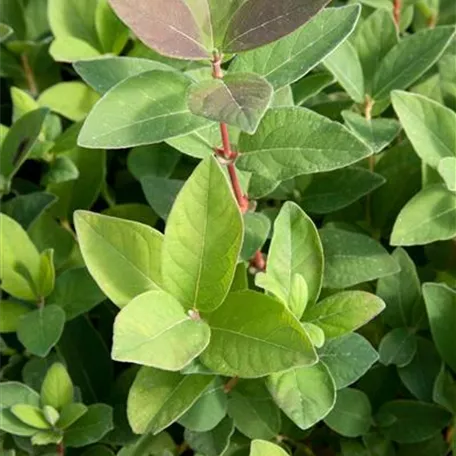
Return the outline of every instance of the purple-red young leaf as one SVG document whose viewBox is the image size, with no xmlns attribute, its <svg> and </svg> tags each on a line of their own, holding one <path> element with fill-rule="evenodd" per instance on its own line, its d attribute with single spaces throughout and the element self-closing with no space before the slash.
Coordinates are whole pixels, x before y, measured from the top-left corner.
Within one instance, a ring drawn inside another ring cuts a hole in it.
<svg viewBox="0 0 456 456">
<path fill-rule="evenodd" d="M 162 54 L 172 57 L 194 60 L 209 59 L 211 50 L 207 48 L 202 30 L 204 26 L 203 18 L 196 20 L 196 13 L 204 12 L 207 20 L 208 10 L 206 0 L 197 0 L 198 10 L 193 13 L 185 0 L 108 0 L 120 19 L 127 24 L 140 40 L 150 47 Z"/>
<path fill-rule="evenodd" d="M 232 17 L 228 26 L 223 45 L 223 51 L 233 53 L 245 51 L 256 48 L 277 40 L 291 33 L 316 15 L 330 0 L 246 0 Z"/>
</svg>

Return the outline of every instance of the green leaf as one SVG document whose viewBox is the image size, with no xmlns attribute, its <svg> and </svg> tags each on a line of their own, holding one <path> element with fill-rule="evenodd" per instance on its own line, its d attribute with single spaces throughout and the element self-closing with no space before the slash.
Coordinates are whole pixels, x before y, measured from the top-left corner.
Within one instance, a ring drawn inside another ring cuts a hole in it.
<svg viewBox="0 0 456 456">
<path fill-rule="evenodd" d="M 316 228 L 313 222 L 298 205 L 287 201 L 282 207 L 274 223 L 273 235 L 269 251 L 266 273 L 278 286 L 280 291 L 278 297 L 288 304 L 290 303 L 294 277 L 297 273 L 305 280 L 308 290 L 308 302 L 313 305 L 317 300 L 321 289 L 324 265 L 322 245 Z"/>
<path fill-rule="evenodd" d="M 148 226 L 139 223 L 78 210 L 75 215 L 75 223 L 82 254 L 90 273 L 105 294 L 119 307 L 123 307 L 136 296 L 144 292 L 159 288 L 161 281 L 160 260 L 163 238 L 162 234 Z"/>
<path fill-rule="evenodd" d="M 42 409 L 43 410 L 43 414 L 47 422 L 53 427 L 55 426 L 58 421 L 60 417 L 60 415 L 58 411 L 53 407 L 48 405 L 44 405 Z"/>
<path fill-rule="evenodd" d="M 305 189 L 299 201 L 305 210 L 317 214 L 324 214 L 336 211 L 348 206 L 370 193 L 385 183 L 385 179 L 378 174 L 373 173 L 364 168 L 357 166 L 353 166 L 325 173 L 320 173 L 312 176 L 311 182 Z M 348 181 L 351 185 L 346 185 Z"/>
<path fill-rule="evenodd" d="M 76 317 L 91 310 L 94 307 L 103 301 L 106 297 L 94 281 L 85 267 L 69 269 L 58 275 L 53 292 L 47 297 L 46 301 L 48 305 L 53 304 L 62 308 L 65 312 L 67 321 L 71 320 Z"/>
<path fill-rule="evenodd" d="M 76 122 L 84 119 L 100 97 L 91 88 L 80 82 L 63 82 L 50 87 L 39 96 L 38 101 L 39 105 L 46 107 L 59 114 L 71 120 Z"/>
<path fill-rule="evenodd" d="M 54 249 L 45 249 L 40 255 L 40 272 L 38 281 L 37 285 L 38 291 L 38 295 L 41 297 L 47 297 L 51 293 L 54 288 L 55 282 L 55 268 L 53 260 L 54 253 Z"/>
<path fill-rule="evenodd" d="M 296 107 L 297 106 L 301 105 L 310 98 L 320 93 L 321 91 L 335 82 L 335 80 L 333 76 L 324 72 L 317 72 L 319 73 L 314 73 L 300 80 L 292 86 L 293 94 Z"/>
<path fill-rule="evenodd" d="M 162 257 L 162 272 L 164 288 L 178 300 L 187 309 L 193 308 L 203 311 L 212 311 L 222 303 L 231 285 L 242 243 L 243 233 L 242 217 L 229 184 L 218 163 L 213 157 L 202 161 L 187 181 L 176 200 L 166 225 Z"/>
<path fill-rule="evenodd" d="M 28 301 L 35 301 L 39 298 L 36 284 L 37 284 L 40 273 L 40 255 L 27 234 L 18 223 L 11 218 L 3 214 L 0 214 L 0 228 L 2 235 L 0 238 L 0 250 L 2 253 L 2 263 L 0 269 L 1 288 L 14 297 Z M 15 246 L 21 245 L 19 251 Z"/>
<path fill-rule="evenodd" d="M 79 176 L 79 171 L 74 163 L 66 156 L 59 156 L 52 162 L 50 168 L 43 177 L 41 181 L 42 185 L 46 186 L 53 184 L 57 184 L 77 179 Z"/>
<path fill-rule="evenodd" d="M 39 431 L 34 435 L 32 436 L 31 441 L 32 445 L 43 445 L 56 444 L 62 442 L 62 437 L 61 433 L 56 431 L 50 430 L 46 430 L 44 431 Z"/>
<path fill-rule="evenodd" d="M 60 363 L 54 363 L 47 372 L 42 385 L 41 392 L 41 401 L 42 405 L 48 405 L 53 407 L 58 411 L 62 410 L 64 407 L 73 402 L 73 397 L 74 393 L 72 381 L 64 365 Z"/>
<path fill-rule="evenodd" d="M 332 430 L 343 436 L 352 438 L 366 435 L 371 425 L 371 406 L 368 398 L 365 393 L 359 390 L 351 388 L 347 388 L 338 392 L 336 402 L 334 408 L 324 421 Z"/>
<path fill-rule="evenodd" d="M 30 308 L 19 302 L 7 300 L 0 300 L 0 333 L 9 333 L 16 332 L 19 322 L 22 316 L 30 312 Z"/>
<path fill-rule="evenodd" d="M 344 291 L 330 296 L 324 299 L 315 306 L 306 311 L 303 316 L 303 320 L 317 325 L 322 328 L 327 339 L 341 336 L 362 326 L 376 316 L 385 308 L 385 304 L 381 299 L 374 295 L 363 291 Z"/>
<path fill-rule="evenodd" d="M 228 448 L 231 437 L 235 430 L 232 419 L 224 418 L 214 429 L 204 432 L 197 432 L 186 429 L 184 435 L 185 440 L 193 450 L 200 452 L 206 456 L 218 456 L 224 453 L 224 451 Z"/>
<path fill-rule="evenodd" d="M 274 401 L 263 382 L 260 380 L 244 380 L 239 382 L 231 393 L 228 402 L 228 415 L 233 419 L 235 428 L 250 439 L 259 438 L 270 439 L 275 437 L 279 432 L 281 428 L 281 420 L 280 411 Z"/>
<path fill-rule="evenodd" d="M 379 242 L 363 234 L 332 227 L 320 230 L 320 235 L 325 255 L 325 272 L 323 284 L 324 288 L 346 288 L 361 283 L 366 282 L 390 275 L 396 274 L 399 270 L 399 265 L 388 253 Z"/>
<path fill-rule="evenodd" d="M 435 348 L 433 343 L 426 339 L 421 337 L 417 337 L 417 346 L 415 354 L 412 360 L 405 366 L 398 368 L 398 373 L 402 382 L 411 393 L 417 398 L 422 401 L 431 402 L 434 384 L 441 366 L 441 360 Z"/>
<path fill-rule="evenodd" d="M 271 226 L 270 219 L 263 214 L 251 212 L 247 212 L 243 217 L 244 221 L 244 239 L 241 254 L 241 258 L 245 261 L 249 261 L 254 255 L 256 251 L 261 249 L 267 240 Z"/>
<path fill-rule="evenodd" d="M 336 390 L 334 381 L 328 369 L 322 362 L 311 367 L 304 367 L 271 375 L 267 381 L 268 387 L 276 403 L 291 420 L 301 429 L 307 429 L 321 420 L 330 412 L 334 405 L 336 400 Z"/>
<path fill-rule="evenodd" d="M 64 441 L 67 447 L 80 447 L 89 445 L 95 443 L 105 436 L 109 431 L 113 429 L 113 423 L 112 408 L 105 404 L 95 404 L 89 406 L 86 413 L 79 419 L 65 430 Z"/>
<path fill-rule="evenodd" d="M 456 382 L 453 378 L 451 373 L 443 365 L 435 381 L 433 392 L 433 401 L 449 410 L 451 413 L 456 414 Z"/>
<path fill-rule="evenodd" d="M 436 184 L 425 188 L 415 195 L 403 208 L 397 218 L 392 232 L 390 241 L 391 245 L 405 245 L 403 246 L 428 244 L 437 241 L 451 239 L 456 235 L 456 195 L 448 190 L 444 185 Z"/>
<path fill-rule="evenodd" d="M 286 107 L 272 109 L 267 112 L 254 135 L 241 134 L 238 146 L 242 152 L 237 161 L 239 169 L 253 172 L 262 178 L 275 181 L 286 180 L 301 174 L 308 174 L 333 170 L 347 166 L 360 160 L 370 155 L 369 149 L 339 124 L 304 108 L 290 108 Z"/>
<path fill-rule="evenodd" d="M 316 348 L 320 348 L 324 345 L 325 341 L 325 335 L 323 330 L 318 326 L 314 324 L 307 322 L 301 322 L 301 324 L 304 329 L 308 335 L 312 343 Z"/>
<path fill-rule="evenodd" d="M 324 64 L 328 70 L 332 73 L 338 82 L 347 93 L 355 102 L 360 103 L 364 102 L 365 92 L 363 70 L 361 64 L 356 48 L 347 40 L 340 45 L 324 60 Z"/>
<path fill-rule="evenodd" d="M 399 133 L 401 126 L 397 120 L 393 119 L 380 118 L 376 119 L 367 119 L 364 117 L 351 111 L 342 111 L 342 116 L 347 125 L 359 139 L 367 144 L 375 155 L 380 152 L 394 140 Z"/>
<path fill-rule="evenodd" d="M 380 408 L 378 412 L 377 420 L 385 436 L 391 440 L 400 443 L 415 443 L 422 442 L 441 432 L 441 429 L 447 425 L 451 418 L 451 414 L 439 406 L 422 402 L 407 400 L 397 400 L 383 404 Z"/>
<path fill-rule="evenodd" d="M 453 192 L 456 192 L 456 157 L 445 157 L 440 160 L 438 166 L 438 171 L 445 183 L 448 189 Z"/>
<path fill-rule="evenodd" d="M 0 384 L 0 429 L 10 434 L 22 436 L 32 436 L 37 430 L 23 423 L 12 414 L 8 409 L 16 404 L 27 404 L 38 408 L 40 404 L 40 397 L 36 392 L 27 386 L 17 382 L 4 382 Z"/>
<path fill-rule="evenodd" d="M 47 356 L 51 350 L 58 342 L 62 334 L 65 322 L 65 313 L 61 308 L 54 305 L 50 305 L 33 311 L 22 317 L 18 324 L 17 335 L 19 340 L 29 352 L 38 356 L 43 357 Z"/>
<path fill-rule="evenodd" d="M 110 53 L 119 54 L 123 49 L 129 38 L 129 30 L 119 19 L 115 14 L 109 4 L 108 0 L 99 0 L 95 13 L 95 26 L 100 44 L 101 44 L 101 49 L 106 53 Z"/>
<path fill-rule="evenodd" d="M 267 441 L 261 440 L 253 440 L 251 444 L 251 448 L 249 456 L 286 456 L 289 454 L 282 449 L 282 448 L 275 444 Z"/>
<path fill-rule="evenodd" d="M 175 71 L 175 69 L 163 63 L 153 60 L 130 57 L 111 57 L 107 56 L 105 57 L 75 62 L 73 66 L 76 71 L 83 80 L 98 93 L 103 95 L 116 85 L 122 81 L 136 75 L 153 70 L 171 71 Z"/>
<path fill-rule="evenodd" d="M 182 375 L 176 372 L 169 372 L 143 366 L 139 371 L 130 390 L 127 406 L 128 420 L 134 432 L 138 434 L 149 432 L 156 434 L 180 418 L 199 398 L 214 378 L 209 375 Z"/>
<path fill-rule="evenodd" d="M 260 377 L 272 373 L 295 367 L 310 365 L 316 363 L 316 355 L 308 336 L 293 315 L 279 301 L 252 291 L 242 291 L 229 294 L 221 306 L 214 312 L 206 316 L 206 320 L 211 328 L 211 340 L 208 347 L 201 356 L 203 363 L 214 371 L 227 376 L 238 376 L 248 378 Z"/>
<path fill-rule="evenodd" d="M 419 278 L 414 263 L 405 250 L 401 248 L 396 248 L 392 255 L 400 267 L 400 271 L 393 275 L 379 279 L 377 286 L 377 295 L 385 301 L 386 305 L 385 311 L 382 315 L 386 323 L 393 328 L 410 327 L 415 327 L 420 325 L 424 319 L 425 315 L 425 310 L 421 298 L 421 287 Z"/>
<path fill-rule="evenodd" d="M 49 0 L 48 5 L 48 14 L 50 26 L 54 36 L 58 38 L 63 37 L 73 37 L 85 41 L 96 48 L 100 47 L 95 27 L 95 14 L 98 3 L 91 0 Z"/>
<path fill-rule="evenodd" d="M 412 360 L 415 355 L 417 348 L 417 340 L 415 334 L 407 328 L 395 328 L 384 336 L 381 341 L 379 347 L 379 352 L 380 362 L 385 365 L 390 365 L 392 364 L 401 367 L 408 365 Z"/>
<path fill-rule="evenodd" d="M 335 382 L 336 388 L 339 390 L 348 386 L 361 378 L 374 364 L 378 359 L 378 355 L 370 343 L 362 336 L 356 333 L 350 333 L 334 339 L 327 340 L 319 352 L 320 359 L 328 368 Z"/>
<path fill-rule="evenodd" d="M 252 71 L 266 78 L 276 90 L 298 80 L 312 69 L 350 35 L 358 19 L 360 10 L 357 5 L 351 5 L 339 8 L 329 8 L 322 11 L 306 24 L 287 37 L 269 45 L 238 56 L 230 68 L 231 72 Z"/>
<path fill-rule="evenodd" d="M 423 293 L 431 330 L 436 347 L 444 361 L 449 365 L 454 372 L 456 372 L 456 356 L 454 348 L 454 330 L 456 322 L 456 292 L 444 284 L 430 283 L 423 284 Z"/>
<path fill-rule="evenodd" d="M 69 220 L 73 217 L 73 212 L 79 209 L 89 209 L 97 199 L 105 179 L 106 169 L 106 152 L 99 150 L 95 151 L 84 149 L 77 147 L 72 142 L 71 150 L 66 151 L 62 156 L 72 161 L 79 171 L 79 177 L 73 180 L 56 184 L 50 184 L 47 189 L 59 198 L 58 202 L 52 206 L 51 211 L 56 216 Z"/>
<path fill-rule="evenodd" d="M 13 30 L 10 26 L 6 25 L 8 24 L 0 23 L 0 43 L 2 43 L 9 37 L 13 34 Z"/>
<path fill-rule="evenodd" d="M 70 403 L 64 406 L 63 406 L 60 412 L 60 416 L 58 421 L 56 424 L 57 428 L 62 429 L 66 429 L 82 417 L 88 410 L 86 406 L 80 403 Z"/>
<path fill-rule="evenodd" d="M 391 49 L 382 60 L 376 72 L 372 88 L 372 97 L 376 100 L 387 98 L 392 90 L 405 89 L 411 85 L 437 61 L 454 36 L 455 30 L 453 26 L 440 26 L 433 29 L 422 30 L 407 36 L 400 40 L 398 44 Z"/>
<path fill-rule="evenodd" d="M 226 414 L 227 410 L 227 395 L 224 390 L 224 384 L 218 376 L 206 389 L 205 391 L 188 411 L 179 419 L 179 423 L 190 431 L 198 433 L 204 433 L 213 429 L 222 421 Z"/>
<path fill-rule="evenodd" d="M 222 79 L 215 79 L 202 81 L 191 86 L 188 93 L 188 102 L 190 110 L 193 114 L 215 121 L 235 126 L 249 133 L 254 133 L 272 100 L 273 90 L 271 85 L 263 78 L 253 73 L 236 73 L 228 74 Z"/>
<path fill-rule="evenodd" d="M 108 91 L 94 107 L 88 116 L 79 135 L 78 142 L 80 146 L 91 148 L 107 148 L 116 149 L 159 142 L 167 139 L 186 134 L 207 125 L 208 121 L 192 114 L 189 110 L 186 101 L 186 93 L 193 80 L 180 73 L 160 70 L 153 70 L 133 76 L 121 82 Z"/>
<path fill-rule="evenodd" d="M 26 113 L 12 125 L 5 137 L 1 146 L 0 159 L 0 163 L 1 177 L 9 182 L 27 158 L 37 141 L 44 122 L 49 112 L 48 109 L 42 108 Z M 5 189 L 0 189 L 4 193 Z"/>
<path fill-rule="evenodd" d="M 99 58 L 100 52 L 86 41 L 70 36 L 63 36 L 56 39 L 50 44 L 49 53 L 56 62 L 72 62 L 87 59 Z"/>
<path fill-rule="evenodd" d="M 352 42 L 356 49 L 362 66 L 365 83 L 366 92 L 371 94 L 371 88 L 372 82 L 378 70 L 379 65 L 384 57 L 398 42 L 398 35 L 391 11 L 383 9 L 377 9 L 359 24 Z"/>
<path fill-rule="evenodd" d="M 10 409 L 14 416 L 24 423 L 32 427 L 39 429 L 49 429 L 51 426 L 47 421 L 41 409 L 27 404 L 15 404 Z"/>
<path fill-rule="evenodd" d="M 433 168 L 437 168 L 441 159 L 445 157 L 455 157 L 456 153 L 455 147 L 456 141 L 456 133 L 453 127 L 456 122 L 456 113 L 442 105 L 432 100 L 420 95 L 395 90 L 392 94 L 392 100 L 393 106 L 406 133 L 416 152 L 422 160 Z"/>
<path fill-rule="evenodd" d="M 130 362 L 166 370 L 176 371 L 185 367 L 205 349 L 209 343 L 210 335 L 210 327 L 198 317 L 190 313 L 186 313 L 180 303 L 165 291 L 149 291 L 136 297 L 117 315 L 114 326 L 112 357 L 115 361 Z"/>
</svg>

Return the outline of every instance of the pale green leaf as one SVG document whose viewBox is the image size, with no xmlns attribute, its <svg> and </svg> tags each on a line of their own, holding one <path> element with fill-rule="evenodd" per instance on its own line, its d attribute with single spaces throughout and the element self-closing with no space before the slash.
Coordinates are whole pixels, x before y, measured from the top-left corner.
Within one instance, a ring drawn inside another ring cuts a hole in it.
<svg viewBox="0 0 456 456">
<path fill-rule="evenodd" d="M 254 135 L 241 134 L 238 147 L 242 152 L 237 161 L 239 169 L 253 172 L 257 175 L 268 180 L 277 181 L 289 179 L 298 175 L 329 171 L 350 165 L 370 155 L 369 148 L 351 134 L 341 125 L 304 108 L 295 107 L 274 108 L 267 112 Z"/>
<path fill-rule="evenodd" d="M 371 368 L 378 359 L 378 354 L 369 342 L 362 336 L 356 333 L 350 333 L 343 336 L 326 341 L 323 347 L 318 352 L 321 360 L 328 368 L 335 382 L 336 387 L 338 390 L 346 387 L 358 380 Z"/>
<path fill-rule="evenodd" d="M 323 286 L 327 288 L 344 288 L 394 274 L 399 271 L 399 265 L 388 253 L 380 243 L 366 235 L 337 228 L 330 227 L 320 230 L 321 239 L 325 256 L 325 273 Z"/>
<path fill-rule="evenodd" d="M 74 388 L 70 377 L 64 365 L 60 363 L 54 363 L 47 372 L 41 388 L 41 401 L 42 405 L 48 405 L 53 407 L 59 411 L 73 402 Z"/>
<path fill-rule="evenodd" d="M 337 399 L 334 407 L 330 414 L 326 417 L 325 422 L 332 430 L 343 436 L 352 438 L 366 435 L 371 425 L 372 420 L 371 413 L 371 406 L 368 398 L 365 393 L 359 390 L 350 388 L 346 388 L 337 393 Z"/>
<path fill-rule="evenodd" d="M 129 393 L 127 405 L 127 412 L 130 425 L 135 433 L 142 434 L 149 431 L 156 434 L 180 418 L 198 399 L 214 378 L 209 375 L 182 375 L 177 372 L 169 372 L 143 366 L 138 373 Z"/>
<path fill-rule="evenodd" d="M 422 160 L 433 168 L 437 168 L 441 159 L 447 157 L 456 157 L 456 129 L 453 127 L 456 123 L 456 113 L 450 109 L 430 99 L 417 94 L 399 91 L 392 92 L 392 100 L 393 106 L 406 133 L 415 150 Z"/>
<path fill-rule="evenodd" d="M 374 295 L 363 291 L 345 291 L 330 296 L 326 298 L 313 307 L 307 310 L 303 316 L 303 320 L 317 325 L 322 328 L 325 333 L 326 338 L 332 338 L 341 336 L 360 327 L 369 321 L 377 315 L 385 308 L 385 304 L 381 299 Z"/>
<path fill-rule="evenodd" d="M 318 326 L 312 323 L 306 322 L 301 322 L 301 324 L 304 329 L 308 335 L 312 343 L 316 348 L 320 348 L 324 345 L 325 341 L 325 335 L 323 330 Z"/>
<path fill-rule="evenodd" d="M 47 422 L 53 427 L 55 426 L 60 417 L 60 415 L 58 411 L 53 407 L 48 405 L 44 405 L 42 408 L 43 414 L 46 419 Z"/>
<path fill-rule="evenodd" d="M 425 188 L 415 195 L 402 209 L 397 218 L 392 232 L 390 241 L 391 245 L 405 245 L 403 246 L 428 244 L 437 241 L 451 239 L 456 235 L 456 194 L 451 193 L 444 185 L 436 184 Z"/>
<path fill-rule="evenodd" d="M 95 26 L 99 41 L 101 45 L 101 49 L 106 53 L 120 54 L 129 39 L 129 30 L 115 14 L 109 4 L 108 0 L 98 0 L 98 4 L 95 13 Z"/>
<path fill-rule="evenodd" d="M 210 330 L 207 324 L 191 313 L 187 314 L 179 302 L 170 295 L 163 291 L 149 291 L 134 298 L 116 317 L 114 327 L 112 358 L 117 361 L 130 362 L 166 370 L 176 371 L 185 367 L 207 347 L 210 337 Z"/>
<path fill-rule="evenodd" d="M 456 192 L 456 157 L 445 157 L 440 160 L 438 166 L 438 171 L 445 183 L 448 189 L 453 192 Z"/>
<path fill-rule="evenodd" d="M 221 306 L 206 317 L 212 333 L 210 344 L 201 356 L 203 363 L 214 371 L 227 376 L 238 376 L 248 378 L 260 377 L 272 373 L 295 367 L 310 365 L 316 363 L 316 355 L 307 334 L 293 315 L 278 301 L 267 296 L 251 291 L 242 291 L 229 294 Z"/>
<path fill-rule="evenodd" d="M 320 363 L 310 367 L 303 367 L 284 372 L 271 375 L 267 381 L 268 387 L 276 403 L 291 420 L 301 429 L 307 429 L 323 419 L 331 410 L 335 404 L 336 396 L 336 390 L 334 381 L 327 367 L 324 364 Z"/>
<path fill-rule="evenodd" d="M 385 365 L 390 365 L 392 364 L 401 367 L 408 365 L 412 361 L 417 349 L 417 340 L 415 334 L 406 328 L 395 328 L 384 336 L 380 342 L 379 347 L 379 352 L 380 362 Z"/>
<path fill-rule="evenodd" d="M 136 75 L 153 70 L 174 71 L 176 70 L 172 67 L 157 61 L 131 57 L 125 57 L 107 56 L 105 57 L 75 62 L 73 66 L 76 71 L 83 80 L 98 93 L 103 94 L 122 81 Z"/>
<path fill-rule="evenodd" d="M 62 435 L 60 432 L 52 430 L 44 430 L 38 432 L 32 436 L 31 441 L 32 445 L 47 445 L 60 443 L 62 440 Z"/>
<path fill-rule="evenodd" d="M 338 82 L 355 102 L 362 103 L 364 100 L 365 94 L 364 79 L 362 66 L 356 49 L 350 41 L 345 41 L 339 46 L 324 60 L 324 64 L 328 70 L 332 73 Z"/>
<path fill-rule="evenodd" d="M 51 350 L 58 342 L 62 334 L 65 322 L 65 313 L 60 307 L 53 305 L 42 307 L 23 316 L 19 322 L 17 330 L 17 335 L 19 340 L 29 352 L 38 356 L 43 357 L 47 356 Z"/>
<path fill-rule="evenodd" d="M 39 96 L 38 101 L 39 105 L 48 108 L 64 117 L 76 122 L 84 119 L 92 108 L 99 98 L 99 95 L 86 85 L 80 82 L 62 82 L 51 87 L 46 90 Z"/>
<path fill-rule="evenodd" d="M 282 207 L 280 212 L 274 223 L 274 229 L 269 252 L 266 272 L 280 288 L 279 298 L 284 299 L 287 304 L 291 298 L 293 277 L 298 273 L 304 279 L 308 289 L 308 300 L 310 304 L 314 304 L 318 298 L 322 284 L 324 263 L 322 245 L 316 228 L 312 220 L 295 203 L 286 202 Z"/>
<path fill-rule="evenodd" d="M 94 107 L 87 118 L 78 138 L 78 144 L 84 147 L 93 148 L 107 148 L 116 149 L 159 142 L 171 138 L 189 133 L 208 124 L 207 120 L 194 115 L 190 112 L 186 102 L 186 92 L 193 81 L 181 73 L 159 70 L 153 70 L 133 76 L 121 82 L 108 91 Z"/>
<path fill-rule="evenodd" d="M 14 416 L 24 423 L 32 427 L 39 429 L 49 429 L 51 426 L 47 421 L 41 409 L 27 404 L 17 404 L 12 406 L 10 410 Z"/>
<path fill-rule="evenodd" d="M 422 30 L 407 36 L 400 40 L 398 44 L 391 49 L 382 60 L 377 69 L 372 88 L 372 97 L 376 100 L 387 98 L 392 90 L 402 89 L 406 89 L 414 82 L 437 61 L 454 36 L 455 30 L 453 26 L 440 26 L 435 28 Z"/>
<path fill-rule="evenodd" d="M 272 100 L 273 90 L 270 84 L 263 78 L 253 73 L 234 73 L 226 75 L 223 79 L 215 79 L 202 81 L 191 86 L 188 93 L 188 102 L 190 110 L 193 114 L 204 117 L 210 120 L 226 123 L 237 127 L 249 133 L 254 133 L 261 119 Z"/>
<path fill-rule="evenodd" d="M 456 354 L 454 348 L 454 330 L 456 322 L 456 292 L 445 284 L 429 283 L 423 284 L 423 293 L 424 297 L 431 330 L 436 347 L 445 362 L 456 372 Z"/>
<path fill-rule="evenodd" d="M 252 441 L 249 456 L 288 456 L 288 453 L 279 446 L 273 443 L 266 441 L 257 439 Z"/>
<path fill-rule="evenodd" d="M 85 59 L 92 59 L 100 56 L 100 51 L 87 42 L 81 39 L 70 36 L 59 36 L 51 44 L 49 52 L 53 59 L 58 62 L 70 62 L 79 61 Z"/>
<path fill-rule="evenodd" d="M 229 71 L 252 71 L 266 78 L 276 90 L 297 80 L 306 74 L 346 39 L 352 31 L 358 19 L 360 8 L 356 5 L 351 5 L 339 8 L 329 8 L 322 11 L 306 24 L 287 37 L 269 45 L 238 56 Z"/>
<path fill-rule="evenodd" d="M 162 257 L 162 271 L 164 288 L 178 300 L 186 308 L 195 308 L 202 311 L 211 311 L 221 304 L 229 290 L 234 274 L 242 243 L 243 233 L 242 217 L 229 184 L 215 158 L 208 158 L 199 165 L 187 181 L 176 200 L 167 222 Z"/>
<path fill-rule="evenodd" d="M 55 282 L 55 268 L 53 259 L 54 253 L 54 249 L 45 249 L 40 255 L 40 272 L 37 284 L 38 291 L 38 295 L 42 298 L 47 297 L 51 293 L 54 288 Z"/>
<path fill-rule="evenodd" d="M 82 253 L 90 273 L 105 294 L 119 307 L 123 307 L 136 296 L 144 292 L 159 288 L 161 281 L 160 263 L 163 235 L 149 226 L 130 221 L 83 211 L 78 211 L 75 215 L 75 224 Z"/>
</svg>

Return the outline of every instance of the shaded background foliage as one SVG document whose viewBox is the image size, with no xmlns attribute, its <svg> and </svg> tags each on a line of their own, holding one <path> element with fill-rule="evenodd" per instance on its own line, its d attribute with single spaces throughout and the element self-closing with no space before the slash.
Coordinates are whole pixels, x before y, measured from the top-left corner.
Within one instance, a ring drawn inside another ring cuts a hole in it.
<svg viewBox="0 0 456 456">
<path fill-rule="evenodd" d="M 114 0 L 1 0 L 1 123 L 0 182 L 1 208 L 0 407 L 1 451 L 6 454 L 133 455 L 275 456 L 280 454 L 363 456 L 445 455 L 455 451 L 456 369 L 454 328 L 456 324 L 456 88 L 455 7 L 449 0 L 334 2 L 317 14 L 326 2 L 310 1 L 279 27 L 238 39 L 259 13 L 275 15 L 274 2 L 246 2 L 229 28 L 232 2 L 209 2 L 217 12 L 214 37 L 196 36 L 191 46 L 172 35 L 165 43 L 156 19 L 174 21 L 168 3 Z M 283 342 L 298 355 L 241 344 L 217 335 L 214 328 L 239 329 L 238 316 L 248 322 L 248 331 L 264 343 L 266 329 L 282 324 L 295 336 Z M 221 147 L 219 121 L 228 123 L 240 186 L 252 202 L 242 218 L 213 150 Z M 179 263 L 186 264 L 190 245 L 207 253 L 205 279 L 218 285 L 195 291 L 193 283 L 176 280 Z M 173 339 L 162 339 L 144 351 L 128 349 L 141 321 L 149 335 L 159 333 L 166 318 L 173 322 L 184 317 L 186 327 Z M 224 51 L 223 79 L 211 79 L 212 48 Z M 212 199 L 203 221 L 199 203 L 206 193 Z M 207 222 L 215 249 L 198 235 Z M 186 317 L 186 309 L 201 310 L 204 322 Z M 150 261 L 161 247 L 167 252 L 159 263 Z M 166 393 L 178 389 L 178 404 L 168 400 Z M 266 272 L 257 252 L 267 254 Z M 188 352 L 179 352 L 179 345 L 189 340 Z M 153 104 L 156 95 L 167 99 L 165 104 Z M 288 1 L 280 7 L 292 8 L 301 2 Z M 241 101 L 234 107 L 227 93 Z M 136 127 L 139 118 L 149 128 Z"/>
</svg>

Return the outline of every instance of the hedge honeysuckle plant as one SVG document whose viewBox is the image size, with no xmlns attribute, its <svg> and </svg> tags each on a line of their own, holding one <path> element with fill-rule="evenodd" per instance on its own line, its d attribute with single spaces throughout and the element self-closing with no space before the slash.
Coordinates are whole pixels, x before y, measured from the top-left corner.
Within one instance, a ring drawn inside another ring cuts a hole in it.
<svg viewBox="0 0 456 456">
<path fill-rule="evenodd" d="M 0 243 L 0 450 L 7 455 L 110 456 L 303 456 L 444 456 L 456 451 L 456 366 L 454 329 L 456 322 L 456 68 L 454 7 L 449 0 L 330 2 L 323 0 L 1 0 Z"/>
</svg>

